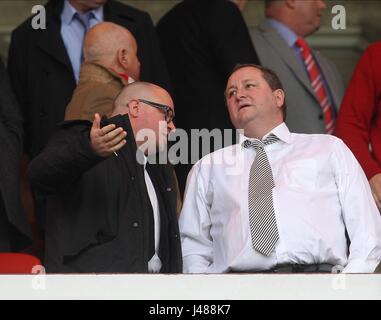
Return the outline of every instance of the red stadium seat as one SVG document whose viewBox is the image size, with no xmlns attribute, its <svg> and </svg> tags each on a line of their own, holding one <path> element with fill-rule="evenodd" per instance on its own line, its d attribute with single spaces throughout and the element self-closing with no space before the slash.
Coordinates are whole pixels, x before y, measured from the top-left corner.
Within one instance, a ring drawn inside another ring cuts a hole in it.
<svg viewBox="0 0 381 320">
<path fill-rule="evenodd" d="M 28 254 L 14 253 L 0 253 L 0 274 L 26 274 L 39 273 L 40 268 L 34 266 L 41 266 L 41 261 L 36 257 Z"/>
</svg>

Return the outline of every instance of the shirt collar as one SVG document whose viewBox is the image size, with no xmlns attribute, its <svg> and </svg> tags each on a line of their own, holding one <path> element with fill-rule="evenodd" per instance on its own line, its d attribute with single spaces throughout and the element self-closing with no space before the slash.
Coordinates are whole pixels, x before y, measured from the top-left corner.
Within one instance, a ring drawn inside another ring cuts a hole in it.
<svg viewBox="0 0 381 320">
<path fill-rule="evenodd" d="M 71 22 L 74 16 L 77 12 L 77 10 L 70 4 L 68 0 L 65 0 L 61 16 L 63 24 L 69 25 Z M 98 22 L 102 22 L 103 20 L 103 6 L 100 7 L 91 11 Z"/>
<path fill-rule="evenodd" d="M 277 136 L 280 140 L 288 144 L 291 142 L 291 134 L 287 126 L 283 121 L 282 123 L 274 128 L 264 136 L 262 140 L 264 139 L 272 133 Z M 239 136 L 239 142 L 240 146 L 245 140 L 253 140 L 253 138 L 246 137 L 245 135 L 241 134 Z"/>
<path fill-rule="evenodd" d="M 282 37 L 285 40 L 289 47 L 293 47 L 298 37 L 294 31 L 293 31 L 288 27 L 284 24 L 276 20 L 269 18 L 265 19 Z"/>
<path fill-rule="evenodd" d="M 137 162 L 141 165 L 143 165 L 144 170 L 146 170 L 146 166 L 148 161 L 148 158 L 140 148 L 138 147 L 136 151 L 136 158 Z"/>
</svg>

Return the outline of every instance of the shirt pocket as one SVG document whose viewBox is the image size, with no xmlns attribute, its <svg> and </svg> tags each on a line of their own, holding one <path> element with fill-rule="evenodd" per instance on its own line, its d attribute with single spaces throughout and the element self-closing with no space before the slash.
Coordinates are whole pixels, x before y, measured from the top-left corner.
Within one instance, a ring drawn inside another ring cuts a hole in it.
<svg viewBox="0 0 381 320">
<path fill-rule="evenodd" d="M 314 191 L 316 187 L 317 179 L 317 165 L 316 161 L 312 159 L 306 160 L 300 160 L 289 162 L 284 165 L 283 177 L 285 182 L 286 187 L 301 191 Z"/>
</svg>

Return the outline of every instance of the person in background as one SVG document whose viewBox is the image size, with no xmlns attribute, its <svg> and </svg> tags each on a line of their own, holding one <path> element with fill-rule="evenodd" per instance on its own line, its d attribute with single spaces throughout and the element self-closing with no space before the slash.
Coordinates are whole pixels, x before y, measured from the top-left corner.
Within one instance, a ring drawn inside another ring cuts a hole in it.
<svg viewBox="0 0 381 320">
<path fill-rule="evenodd" d="M 303 133 L 333 133 L 337 114 L 341 101 L 344 89 L 342 79 L 335 65 L 317 51 L 311 48 L 305 39 L 320 28 L 322 11 L 327 7 L 324 0 L 265 0 L 265 12 L 266 20 L 250 33 L 260 61 L 261 65 L 270 68 L 276 72 L 283 84 L 287 97 L 288 113 L 286 123 L 292 132 Z"/>
<path fill-rule="evenodd" d="M 370 45 L 363 54 L 357 65 L 344 97 L 340 110 L 337 122 L 335 134 L 345 142 L 354 154 L 361 165 L 369 181 L 373 195 L 379 210 L 381 210 L 381 107 L 381 63 L 380 59 L 381 49 L 381 42 L 379 41 Z"/>
<path fill-rule="evenodd" d="M 79 82 L 74 92 L 71 100 L 66 109 L 65 116 L 65 120 L 69 120 L 82 119 L 91 121 L 97 112 L 100 116 L 110 116 L 113 110 L 113 104 L 115 99 L 119 94 L 125 85 L 140 79 L 140 63 L 137 57 L 137 44 L 133 35 L 125 28 L 110 22 L 103 22 L 90 29 L 85 38 L 84 45 L 84 62 L 81 68 Z"/>
</svg>

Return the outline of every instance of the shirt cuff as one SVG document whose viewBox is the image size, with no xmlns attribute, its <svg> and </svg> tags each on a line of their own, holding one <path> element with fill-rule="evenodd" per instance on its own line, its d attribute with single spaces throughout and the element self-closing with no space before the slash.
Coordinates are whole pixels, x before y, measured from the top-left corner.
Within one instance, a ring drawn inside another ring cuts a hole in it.
<svg viewBox="0 0 381 320">
<path fill-rule="evenodd" d="M 380 262 L 380 260 L 369 260 L 363 259 L 365 260 L 359 259 L 354 259 L 349 261 L 349 262 L 343 270 L 342 273 L 373 273 Z"/>
</svg>

